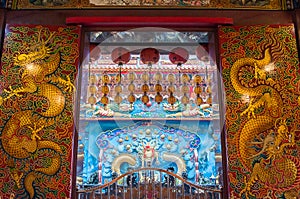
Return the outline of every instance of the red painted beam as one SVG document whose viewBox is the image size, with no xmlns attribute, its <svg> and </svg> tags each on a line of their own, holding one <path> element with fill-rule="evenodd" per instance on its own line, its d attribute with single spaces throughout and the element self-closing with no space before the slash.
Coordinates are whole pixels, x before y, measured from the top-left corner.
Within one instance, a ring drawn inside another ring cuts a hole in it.
<svg viewBox="0 0 300 199">
<path fill-rule="evenodd" d="M 164 27 L 188 27 L 192 28 L 199 27 L 214 27 L 220 25 L 233 25 L 233 18 L 217 17 L 159 17 L 128 17 L 124 16 L 110 17 L 83 17 L 77 16 L 79 17 L 69 17 L 65 20 L 67 25 L 80 25 L 87 26 L 92 27 L 90 26 L 96 27 L 94 26 L 101 27 L 151 27 L 155 26 Z"/>
</svg>

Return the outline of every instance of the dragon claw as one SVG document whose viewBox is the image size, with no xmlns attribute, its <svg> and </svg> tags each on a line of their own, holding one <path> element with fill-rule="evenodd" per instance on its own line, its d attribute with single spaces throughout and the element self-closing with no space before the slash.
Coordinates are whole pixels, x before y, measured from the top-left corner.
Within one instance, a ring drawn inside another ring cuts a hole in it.
<svg viewBox="0 0 300 199">
<path fill-rule="evenodd" d="M 255 196 L 252 194 L 251 193 L 248 186 L 246 184 L 246 186 L 240 193 L 239 195 L 242 199 L 243 194 L 245 197 L 245 199 L 249 199 L 249 194 L 251 196 Z"/>
<path fill-rule="evenodd" d="M 73 83 L 72 83 L 70 78 L 69 75 L 66 76 L 67 80 L 66 79 L 64 83 L 66 87 L 64 90 L 67 92 L 77 91 L 76 90 L 76 89 Z"/>
<path fill-rule="evenodd" d="M 245 115 L 246 113 L 249 120 L 250 119 L 252 115 L 253 118 L 256 118 L 255 112 L 255 108 L 253 104 L 252 105 L 253 99 L 251 99 L 249 103 L 249 105 L 247 109 L 241 113 L 241 116 Z"/>
<path fill-rule="evenodd" d="M 38 134 L 37 136 L 37 132 L 33 132 L 31 136 L 32 141 L 33 140 L 37 140 L 35 139 L 41 140 L 41 138 Z"/>
<path fill-rule="evenodd" d="M 22 88 L 18 89 L 19 90 L 15 90 L 11 87 L 13 86 L 9 86 L 9 90 L 5 89 L 3 91 L 8 94 L 8 96 L 4 98 L 3 99 L 4 102 L 5 100 L 10 98 L 15 95 L 15 96 L 20 97 L 21 97 L 21 95 L 17 93 L 22 92 L 23 92 Z"/>
<path fill-rule="evenodd" d="M 33 128 L 29 126 L 29 127 L 32 131 L 31 134 L 32 132 L 31 136 L 31 140 L 34 140 L 35 142 L 36 139 L 41 140 L 41 138 L 37 133 L 43 129 L 44 127 L 44 125 L 43 125 L 39 128 L 37 130 L 36 124 L 34 124 L 34 128 Z"/>
<path fill-rule="evenodd" d="M 60 84 L 66 88 L 62 89 L 66 92 L 69 92 L 76 91 L 76 88 L 72 82 L 70 77 L 69 76 L 68 74 L 66 77 L 66 80 L 60 77 L 52 77 L 51 80 L 55 82 Z"/>
<path fill-rule="evenodd" d="M 243 194 L 244 195 L 246 199 L 249 199 L 249 196 L 254 196 L 251 192 L 251 182 L 249 185 L 249 182 L 248 182 L 246 177 L 244 175 L 244 180 L 245 186 L 241 191 L 239 194 L 239 195 L 242 199 Z"/>
</svg>

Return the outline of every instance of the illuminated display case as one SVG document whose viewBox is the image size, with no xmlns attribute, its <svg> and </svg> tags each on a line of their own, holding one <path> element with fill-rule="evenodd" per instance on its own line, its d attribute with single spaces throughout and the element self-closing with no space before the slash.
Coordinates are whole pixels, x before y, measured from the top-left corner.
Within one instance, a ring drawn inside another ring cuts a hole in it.
<svg viewBox="0 0 300 199">
<path fill-rule="evenodd" d="M 221 135 L 222 119 L 220 115 L 220 93 L 221 87 L 218 69 L 215 61 L 214 32 L 204 32 L 186 31 L 180 32 L 163 28 L 139 28 L 126 31 L 112 32 L 89 32 L 85 34 L 89 41 L 85 46 L 86 56 L 82 65 L 79 130 L 77 166 L 77 187 L 88 187 L 103 186 L 112 182 L 126 193 L 123 188 L 138 185 L 139 189 L 150 182 L 154 183 L 153 188 L 161 187 L 173 187 L 173 192 L 177 194 L 183 193 L 182 189 L 192 189 L 192 185 L 218 190 L 222 188 L 223 183 Z M 102 189 L 100 194 L 109 194 L 109 189 Z M 193 193 L 201 194 L 196 187 Z M 165 194 L 165 189 L 161 188 L 161 195 Z M 185 188 L 185 182 L 189 183 L 189 188 Z M 115 183 L 114 178 L 121 177 Z M 110 192 L 122 192 L 114 189 Z M 222 197 L 216 193 L 215 198 Z M 185 194 L 192 193 L 187 190 Z"/>
</svg>

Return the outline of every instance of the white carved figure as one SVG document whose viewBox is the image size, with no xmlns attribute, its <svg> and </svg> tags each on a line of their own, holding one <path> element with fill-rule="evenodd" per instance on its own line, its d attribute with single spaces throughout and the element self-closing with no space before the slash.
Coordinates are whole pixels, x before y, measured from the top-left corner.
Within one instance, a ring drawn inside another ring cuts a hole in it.
<svg viewBox="0 0 300 199">
<path fill-rule="evenodd" d="M 146 167 L 151 167 L 152 165 L 152 163 L 155 159 L 155 164 L 159 164 L 158 157 L 158 152 L 155 151 L 155 147 L 152 147 L 149 142 L 148 142 L 146 146 L 144 147 L 142 157 L 142 168 L 143 166 L 144 168 L 146 163 Z"/>
</svg>

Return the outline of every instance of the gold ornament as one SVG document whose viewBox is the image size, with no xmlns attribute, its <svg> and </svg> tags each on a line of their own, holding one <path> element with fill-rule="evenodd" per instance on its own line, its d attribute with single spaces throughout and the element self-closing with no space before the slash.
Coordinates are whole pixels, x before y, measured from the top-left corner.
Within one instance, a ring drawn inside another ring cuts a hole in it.
<svg viewBox="0 0 300 199">
<path fill-rule="evenodd" d="M 97 101 L 96 97 L 93 95 L 91 95 L 88 99 L 88 103 L 94 105 Z"/>
<path fill-rule="evenodd" d="M 109 75 L 106 74 L 102 76 L 102 81 L 105 85 L 106 84 L 110 83 L 110 79 Z"/>
<path fill-rule="evenodd" d="M 103 85 L 101 89 L 101 92 L 104 94 L 108 94 L 110 89 L 109 90 L 109 86 L 105 85 Z"/>
<path fill-rule="evenodd" d="M 197 94 L 201 94 L 202 92 L 202 88 L 200 86 L 196 86 L 194 89 L 194 93 Z"/>
<path fill-rule="evenodd" d="M 198 95 L 196 99 L 196 103 L 199 107 L 203 102 L 203 99 L 199 96 Z"/>
<path fill-rule="evenodd" d="M 104 95 L 101 99 L 101 101 L 100 99 L 101 103 L 105 105 L 106 106 L 109 102 L 109 101 L 108 97 Z"/>
<path fill-rule="evenodd" d="M 128 91 L 133 92 L 135 91 L 135 85 L 132 83 L 131 82 L 128 86 Z"/>
<path fill-rule="evenodd" d="M 177 99 L 172 95 L 171 94 L 168 98 L 168 103 L 172 105 L 174 105 L 176 103 Z"/>
<path fill-rule="evenodd" d="M 120 104 L 122 101 L 123 100 L 119 93 L 118 92 L 114 98 L 114 101 L 118 104 Z"/>
<path fill-rule="evenodd" d="M 97 76 L 95 74 L 91 74 L 93 75 L 90 75 L 89 79 L 89 83 L 92 84 L 96 84 L 98 80 Z"/>
<path fill-rule="evenodd" d="M 143 86 L 142 84 L 142 90 L 144 93 L 149 91 L 149 85 L 148 84 L 144 84 Z"/>
<path fill-rule="evenodd" d="M 158 72 L 156 74 L 155 72 L 154 79 L 154 80 L 158 81 L 156 82 L 162 81 L 163 77 L 162 73 Z"/>
<path fill-rule="evenodd" d="M 189 82 L 190 78 L 188 74 L 182 74 L 181 79 L 182 83 L 184 83 L 184 84 Z"/>
<path fill-rule="evenodd" d="M 95 85 L 91 85 L 90 84 L 89 89 L 90 94 L 96 94 L 97 92 L 97 87 Z"/>
<path fill-rule="evenodd" d="M 174 74 L 173 74 L 168 74 L 167 78 L 168 82 L 173 84 L 174 82 L 175 84 L 176 78 Z"/>
<path fill-rule="evenodd" d="M 150 78 L 148 73 L 144 72 L 141 76 L 141 77 L 144 82 L 148 82 Z"/>
<path fill-rule="evenodd" d="M 117 74 L 115 78 L 116 79 L 116 83 L 121 83 L 122 75 L 118 74 Z"/>
<path fill-rule="evenodd" d="M 188 93 L 189 93 L 190 89 L 189 90 L 189 86 L 185 85 L 184 84 L 181 88 L 181 92 L 185 94 Z"/>
<path fill-rule="evenodd" d="M 211 94 L 212 92 L 212 90 L 210 86 L 209 85 L 206 89 L 206 93 Z"/>
<path fill-rule="evenodd" d="M 132 104 L 133 103 L 136 101 L 136 98 L 134 94 L 130 94 L 128 97 L 128 102 Z"/>
<path fill-rule="evenodd" d="M 130 93 L 128 97 L 127 98 L 128 102 L 132 105 L 136 100 L 136 98 L 134 94 L 135 90 L 135 84 L 133 83 L 136 78 L 136 74 L 132 72 L 127 75 L 129 76 L 127 76 L 130 81 L 130 84 L 128 86 L 128 90 Z"/>
<path fill-rule="evenodd" d="M 181 99 L 182 104 L 184 104 L 185 105 L 189 103 L 189 97 L 188 97 L 185 95 L 183 95 Z"/>
<path fill-rule="evenodd" d="M 210 94 L 206 101 L 207 104 L 212 104 L 212 96 Z"/>
<path fill-rule="evenodd" d="M 136 74 L 134 72 L 130 72 L 132 73 L 129 73 L 127 77 L 128 77 L 129 81 L 132 82 L 136 79 Z"/>
<path fill-rule="evenodd" d="M 156 84 L 154 89 L 156 93 L 157 92 L 161 92 L 163 89 L 161 84 Z"/>
<path fill-rule="evenodd" d="M 115 88 L 115 92 L 120 93 L 122 92 L 122 86 L 120 85 L 116 85 Z"/>
<path fill-rule="evenodd" d="M 202 82 L 202 77 L 199 75 L 195 75 L 193 79 L 194 81 L 194 83 L 199 84 Z"/>
<path fill-rule="evenodd" d="M 155 95 L 155 102 L 159 104 L 163 101 L 163 98 L 161 94 L 160 93 L 157 93 L 156 97 Z"/>
<path fill-rule="evenodd" d="M 167 92 L 174 93 L 176 91 L 176 87 L 173 85 L 169 85 L 167 89 L 169 91 Z"/>
<path fill-rule="evenodd" d="M 146 104 L 150 101 L 148 96 L 147 95 L 143 95 L 142 97 L 142 101 L 145 105 Z"/>
</svg>

